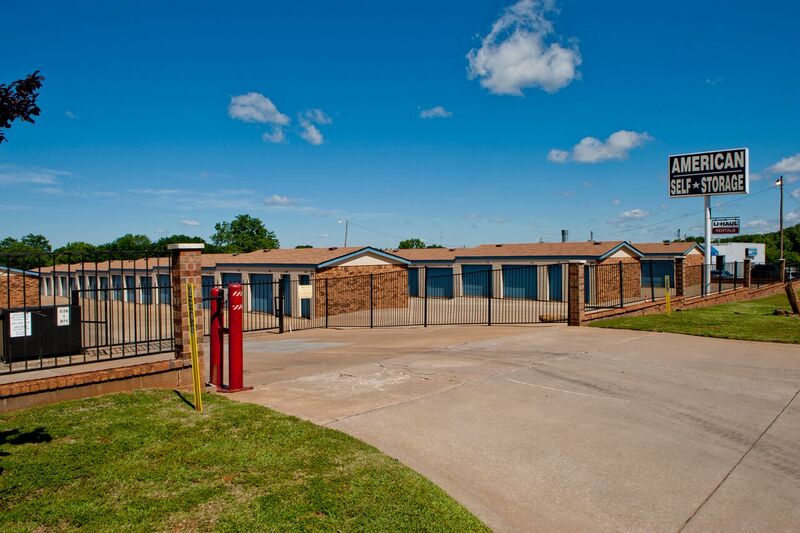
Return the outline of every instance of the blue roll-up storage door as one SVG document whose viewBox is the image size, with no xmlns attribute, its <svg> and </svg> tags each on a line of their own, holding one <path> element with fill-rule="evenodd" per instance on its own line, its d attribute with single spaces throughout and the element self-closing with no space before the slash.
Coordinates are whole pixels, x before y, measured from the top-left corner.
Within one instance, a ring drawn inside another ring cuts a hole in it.
<svg viewBox="0 0 800 533">
<path fill-rule="evenodd" d="M 453 298 L 453 268 L 426 268 L 426 293 L 428 297 L 436 297 Z"/>
<path fill-rule="evenodd" d="M 123 295 L 122 290 L 122 277 L 119 275 L 112 275 L 112 291 L 114 300 L 122 300 Z"/>
<path fill-rule="evenodd" d="M 203 309 L 210 309 L 210 300 L 211 290 L 214 284 L 214 276 L 206 276 L 204 275 L 201 282 L 202 286 Z"/>
<path fill-rule="evenodd" d="M 89 298 L 93 299 L 97 299 L 97 287 L 96 283 L 98 278 L 93 277 L 85 276 L 86 283 L 85 287 L 89 290 L 86 293 Z"/>
<path fill-rule="evenodd" d="M 250 287 L 252 307 L 253 311 L 273 313 L 273 299 L 274 295 L 273 286 L 273 278 L 272 274 L 250 274 Z"/>
<path fill-rule="evenodd" d="M 409 296 L 415 297 L 419 296 L 419 268 L 408 268 L 408 278 Z"/>
<path fill-rule="evenodd" d="M 150 305 L 152 302 L 152 279 L 148 276 L 141 276 L 140 279 L 140 286 L 141 298 L 140 300 L 142 304 Z"/>
<path fill-rule="evenodd" d="M 651 282 L 650 273 L 651 269 L 649 264 L 652 264 L 652 276 L 653 286 L 657 288 L 663 288 L 665 284 L 664 276 L 670 275 L 670 285 L 674 288 L 674 261 L 670 260 L 660 260 L 658 261 L 646 261 L 641 263 L 641 275 L 643 287 L 649 287 Z"/>
<path fill-rule="evenodd" d="M 126 295 L 127 301 L 132 302 L 137 301 L 136 295 L 135 282 L 135 276 L 125 276 L 126 291 Z"/>
<path fill-rule="evenodd" d="M 104 300 L 108 298 L 108 281 L 109 281 L 107 277 L 100 277 L 99 280 L 99 287 L 100 291 L 98 293 L 99 299 Z"/>
<path fill-rule="evenodd" d="M 171 304 L 171 294 L 170 279 L 170 275 L 166 274 L 159 274 L 157 278 L 158 281 L 159 301 L 162 304 Z"/>
<path fill-rule="evenodd" d="M 516 298 L 531 299 L 535 300 L 537 297 L 537 267 L 532 265 L 530 266 L 523 266 L 505 265 L 502 267 L 503 273 L 503 288 L 504 298 Z"/>
<path fill-rule="evenodd" d="M 228 284 L 235 283 L 241 284 L 242 280 L 242 277 L 240 273 L 223 273 L 221 278 L 223 288 L 227 288 Z"/>
<path fill-rule="evenodd" d="M 310 307 L 311 299 L 301 299 L 301 317 L 311 319 Z M 299 285 L 310 285 L 310 275 L 299 275 Z"/>
<path fill-rule="evenodd" d="M 466 264 L 462 266 L 462 284 L 464 296 L 470 296 L 489 297 L 492 291 L 491 284 L 491 265 L 468 265 Z"/>
<path fill-rule="evenodd" d="M 555 301 L 563 301 L 563 274 L 562 265 L 558 264 L 559 265 L 548 265 L 549 295 L 550 300 Z"/>
<path fill-rule="evenodd" d="M 284 274 L 281 278 L 281 282 L 283 286 L 284 295 L 283 310 L 284 315 L 291 315 L 292 311 L 291 279 L 289 274 Z"/>
</svg>

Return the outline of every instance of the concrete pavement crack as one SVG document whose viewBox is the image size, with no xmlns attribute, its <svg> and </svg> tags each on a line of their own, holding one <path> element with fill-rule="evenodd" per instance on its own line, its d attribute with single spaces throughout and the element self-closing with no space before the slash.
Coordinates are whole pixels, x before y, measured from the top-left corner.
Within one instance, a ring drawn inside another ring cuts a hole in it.
<svg viewBox="0 0 800 533">
<path fill-rule="evenodd" d="M 683 531 L 705 505 L 709 501 L 735 470 L 743 461 L 747 455 L 751 452 L 763 437 L 767 433 L 795 399 L 800 395 L 800 387 L 766 427 L 753 442 L 750 446 L 741 456 L 714 488 L 687 519 L 680 528 L 679 532 Z"/>
</svg>

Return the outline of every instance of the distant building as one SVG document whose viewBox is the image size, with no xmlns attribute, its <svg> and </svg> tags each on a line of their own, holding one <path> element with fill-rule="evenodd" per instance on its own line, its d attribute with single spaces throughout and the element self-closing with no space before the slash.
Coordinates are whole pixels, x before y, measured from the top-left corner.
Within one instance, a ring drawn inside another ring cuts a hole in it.
<svg viewBox="0 0 800 533">
<path fill-rule="evenodd" d="M 754 264 L 766 262 L 765 247 L 764 243 L 725 242 L 727 243 L 712 244 L 712 256 L 724 257 L 724 263 L 742 262 L 748 257 L 752 260 Z"/>
</svg>

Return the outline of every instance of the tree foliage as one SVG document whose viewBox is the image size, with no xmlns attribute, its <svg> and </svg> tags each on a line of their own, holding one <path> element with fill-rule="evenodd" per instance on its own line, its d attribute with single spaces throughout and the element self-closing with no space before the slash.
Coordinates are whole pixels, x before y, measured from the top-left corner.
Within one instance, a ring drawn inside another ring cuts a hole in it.
<svg viewBox="0 0 800 533">
<path fill-rule="evenodd" d="M 402 249 L 422 249 L 426 248 L 425 242 L 418 238 L 411 238 L 400 241 L 398 248 Z"/>
<path fill-rule="evenodd" d="M 215 224 L 215 232 L 211 239 L 213 243 L 227 253 L 238 253 L 249 252 L 261 249 L 268 249 L 279 248 L 279 241 L 274 232 L 268 230 L 260 219 L 246 214 L 240 214 L 231 222 L 222 222 Z"/>
<path fill-rule="evenodd" d="M 765 243 L 766 262 L 777 262 L 780 258 L 780 232 L 772 232 L 770 233 L 741 235 L 718 240 L 722 243 L 729 242 L 740 242 Z M 784 254 L 787 264 L 800 264 L 800 224 L 792 226 L 784 228 Z M 700 243 L 704 243 L 704 237 L 700 236 L 687 236 L 685 240 Z"/>
<path fill-rule="evenodd" d="M 33 117 L 40 115 L 40 109 L 36 102 L 44 78 L 38 70 L 22 79 L 17 80 L 9 84 L 0 84 L 0 144 L 7 140 L 3 129 L 9 129 L 14 121 L 21 120 L 25 122 L 34 123 Z"/>
</svg>

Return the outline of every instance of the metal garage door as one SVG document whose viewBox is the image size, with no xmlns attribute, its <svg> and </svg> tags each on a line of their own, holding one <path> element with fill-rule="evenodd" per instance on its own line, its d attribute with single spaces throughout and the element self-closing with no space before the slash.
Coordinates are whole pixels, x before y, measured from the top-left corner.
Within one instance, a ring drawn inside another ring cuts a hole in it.
<svg viewBox="0 0 800 533">
<path fill-rule="evenodd" d="M 492 292 L 491 273 L 491 265 L 468 265 L 466 264 L 462 266 L 462 279 L 463 295 L 467 296 L 490 297 Z"/>
<path fill-rule="evenodd" d="M 253 311 L 272 313 L 274 307 L 273 300 L 274 296 L 273 281 L 273 274 L 250 274 L 250 283 L 251 305 Z"/>
<path fill-rule="evenodd" d="M 559 264 L 554 265 L 548 265 L 549 296 L 550 301 L 563 301 L 563 266 Z"/>
<path fill-rule="evenodd" d="M 285 274 L 281 276 L 281 282 L 283 285 L 284 298 L 283 307 L 283 311 L 284 315 L 291 315 L 292 311 L 291 279 L 289 274 Z"/>
<path fill-rule="evenodd" d="M 531 299 L 535 300 L 537 297 L 537 266 L 526 266 L 503 265 L 503 292 L 504 298 L 516 298 Z"/>
<path fill-rule="evenodd" d="M 408 278 L 409 296 L 415 297 L 419 296 L 419 268 L 408 268 Z"/>
<path fill-rule="evenodd" d="M 153 293 L 152 292 L 152 279 L 148 276 L 141 276 L 140 279 L 140 296 L 141 294 L 140 302 L 143 304 L 148 305 L 152 304 Z"/>
<path fill-rule="evenodd" d="M 166 274 L 160 274 L 157 276 L 159 299 L 159 303 L 164 304 L 171 304 L 171 298 L 170 275 Z"/>
<path fill-rule="evenodd" d="M 641 262 L 641 275 L 643 287 L 649 287 L 652 279 L 653 287 L 660 288 L 664 288 L 665 283 L 664 276 L 670 276 L 670 284 L 674 288 L 674 260 L 656 260 L 654 261 L 645 261 Z"/>
<path fill-rule="evenodd" d="M 426 268 L 426 293 L 428 297 L 436 297 L 453 298 L 453 272 L 452 268 Z"/>
<path fill-rule="evenodd" d="M 223 287 L 226 288 L 229 284 L 234 283 L 242 283 L 242 277 L 240 273 L 223 273 L 221 278 Z"/>
<path fill-rule="evenodd" d="M 126 293 L 126 297 L 127 301 L 132 302 L 136 301 L 137 297 L 135 287 L 135 276 L 125 276 Z"/>
</svg>

